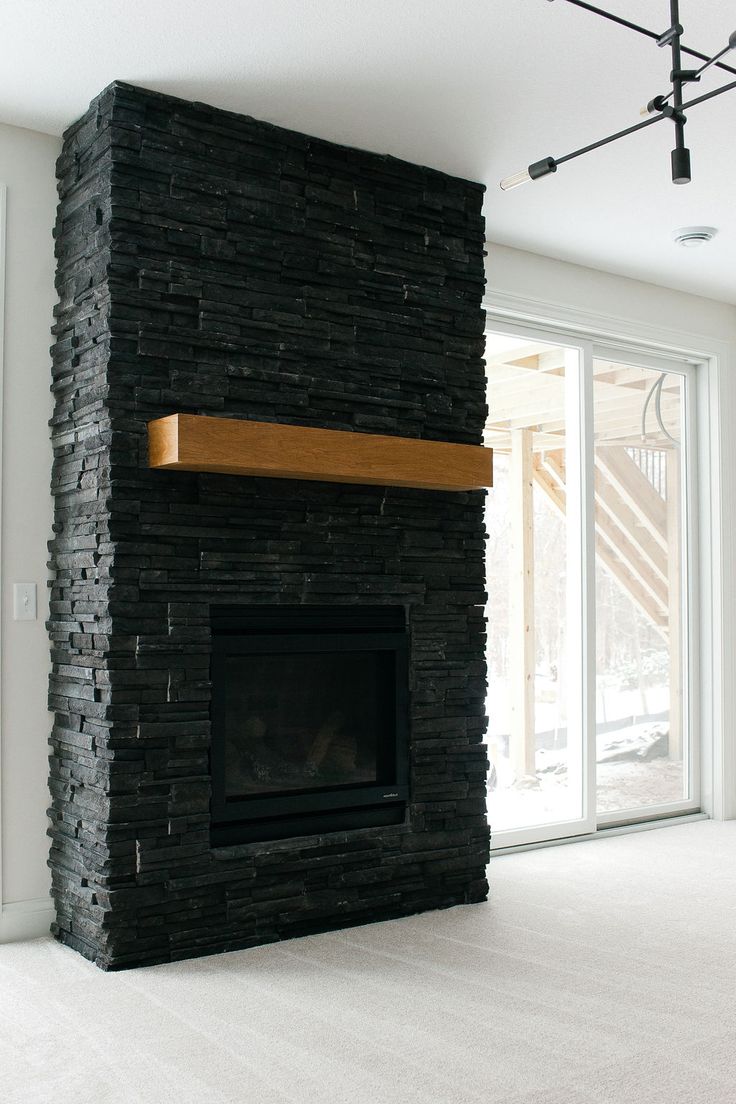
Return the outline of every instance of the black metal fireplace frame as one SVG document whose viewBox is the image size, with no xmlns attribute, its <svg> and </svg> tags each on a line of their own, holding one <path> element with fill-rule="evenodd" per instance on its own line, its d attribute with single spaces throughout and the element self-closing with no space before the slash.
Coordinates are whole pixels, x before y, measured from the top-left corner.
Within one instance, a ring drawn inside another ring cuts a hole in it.
<svg viewBox="0 0 736 1104">
<path fill-rule="evenodd" d="M 211 711 L 213 738 L 210 753 L 212 791 L 211 808 L 211 838 L 213 845 L 226 845 L 364 827 L 402 823 L 409 795 L 408 772 L 409 709 L 408 704 L 408 636 L 405 613 L 402 607 L 357 607 L 339 608 L 291 607 L 259 608 L 230 607 L 213 611 L 213 633 L 211 671 L 213 691 Z M 224 666 L 228 657 L 253 654 L 337 652 L 381 652 L 387 656 L 393 678 L 392 697 L 393 730 L 389 741 L 379 742 L 380 757 L 377 771 L 386 781 L 283 791 L 263 796 L 226 797 L 225 774 L 225 741 L 216 737 L 225 732 Z"/>
</svg>

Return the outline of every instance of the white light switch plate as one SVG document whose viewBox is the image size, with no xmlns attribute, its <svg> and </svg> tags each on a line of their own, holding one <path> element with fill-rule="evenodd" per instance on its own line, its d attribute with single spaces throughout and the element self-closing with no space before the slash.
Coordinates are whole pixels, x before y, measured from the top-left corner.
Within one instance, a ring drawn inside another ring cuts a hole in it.
<svg viewBox="0 0 736 1104">
<path fill-rule="evenodd" d="M 37 587 L 36 583 L 16 583 L 13 587 L 14 618 L 16 621 L 35 620 L 37 616 Z"/>
</svg>

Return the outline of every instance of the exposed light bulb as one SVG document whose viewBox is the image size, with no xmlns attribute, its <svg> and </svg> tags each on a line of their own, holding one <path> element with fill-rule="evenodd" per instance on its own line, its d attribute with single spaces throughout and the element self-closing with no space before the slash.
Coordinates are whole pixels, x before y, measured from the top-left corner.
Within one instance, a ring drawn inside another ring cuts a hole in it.
<svg viewBox="0 0 736 1104">
<path fill-rule="evenodd" d="M 528 168 L 507 177 L 500 181 L 500 188 L 505 191 L 519 186 L 532 179 L 531 178 Z"/>
<path fill-rule="evenodd" d="M 557 164 L 554 158 L 547 157 L 528 166 L 528 168 L 503 179 L 500 183 L 501 189 L 506 191 L 525 183 L 529 180 L 533 180 L 557 171 Z"/>
</svg>

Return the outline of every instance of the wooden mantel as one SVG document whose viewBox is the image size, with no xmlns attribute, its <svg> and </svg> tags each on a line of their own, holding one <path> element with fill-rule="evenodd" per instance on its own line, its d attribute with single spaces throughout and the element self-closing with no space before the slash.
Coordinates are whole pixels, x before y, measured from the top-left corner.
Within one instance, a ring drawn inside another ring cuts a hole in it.
<svg viewBox="0 0 736 1104">
<path fill-rule="evenodd" d="M 221 473 L 238 475 L 419 488 L 432 490 L 461 491 L 481 489 L 492 485 L 492 450 L 484 447 L 365 433 L 329 430 L 255 421 L 183 414 L 175 414 L 149 423 L 149 464 L 155 469 Z"/>
</svg>

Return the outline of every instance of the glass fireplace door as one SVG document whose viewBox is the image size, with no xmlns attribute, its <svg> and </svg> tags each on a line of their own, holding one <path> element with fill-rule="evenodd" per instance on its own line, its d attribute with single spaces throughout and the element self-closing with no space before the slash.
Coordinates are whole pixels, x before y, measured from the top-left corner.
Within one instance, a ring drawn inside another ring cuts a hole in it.
<svg viewBox="0 0 736 1104">
<path fill-rule="evenodd" d="M 342 607 L 237 607 L 213 613 L 211 766 L 213 840 L 223 844 L 401 822 L 408 797 L 408 638 L 404 608 Z"/>
<path fill-rule="evenodd" d="M 229 654 L 224 663 L 225 689 L 224 720 L 227 736 L 225 746 L 225 800 L 280 793 L 365 784 L 379 785 L 386 766 L 380 760 L 380 742 L 393 731 L 394 681 L 391 652 L 370 649 L 357 651 L 323 651 Z M 261 646 L 268 648 L 272 641 L 266 640 Z"/>
</svg>

